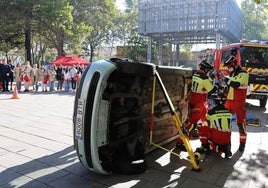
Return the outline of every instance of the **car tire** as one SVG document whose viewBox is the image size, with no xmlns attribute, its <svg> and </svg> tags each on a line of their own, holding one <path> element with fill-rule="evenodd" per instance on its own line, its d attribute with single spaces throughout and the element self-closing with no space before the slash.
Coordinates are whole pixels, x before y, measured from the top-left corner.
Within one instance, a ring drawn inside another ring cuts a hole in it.
<svg viewBox="0 0 268 188">
<path fill-rule="evenodd" d="M 147 163 L 145 159 L 139 159 L 141 160 L 133 161 L 118 161 L 116 165 L 115 163 L 114 166 L 113 172 L 115 173 L 127 175 L 133 175 L 142 173 L 146 171 L 147 167 Z"/>
<path fill-rule="evenodd" d="M 136 144 L 135 151 L 135 156 L 130 156 L 125 142 L 123 146 L 122 146 L 120 150 L 116 152 L 113 158 L 112 171 L 115 173 L 128 175 L 132 175 L 142 173 L 146 171 L 147 167 L 147 163 L 144 152 L 144 147 L 141 142 L 139 142 Z"/>
<path fill-rule="evenodd" d="M 267 96 L 263 97 L 265 98 L 259 100 L 260 102 L 260 107 L 266 107 L 267 101 Z"/>
</svg>

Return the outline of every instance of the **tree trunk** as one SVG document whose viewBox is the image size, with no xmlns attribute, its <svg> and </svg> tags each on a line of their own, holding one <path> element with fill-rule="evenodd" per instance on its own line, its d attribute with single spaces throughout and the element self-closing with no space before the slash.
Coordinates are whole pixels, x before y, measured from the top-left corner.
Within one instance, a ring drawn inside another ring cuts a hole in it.
<svg viewBox="0 0 268 188">
<path fill-rule="evenodd" d="M 26 21 L 25 32 L 25 43 L 26 57 L 26 61 L 30 61 L 30 63 L 32 62 L 31 57 L 31 13 L 30 11 L 27 15 L 26 19 L 25 23 Z"/>
<path fill-rule="evenodd" d="M 64 41 L 63 43 L 64 39 L 64 34 L 63 29 L 60 29 L 60 30 L 57 35 L 59 35 L 57 37 L 58 41 L 57 50 L 58 54 L 58 58 L 62 56 L 65 56 L 65 53 L 63 47 Z"/>
<path fill-rule="evenodd" d="M 90 62 L 93 62 L 94 51 L 94 47 L 90 45 Z"/>
</svg>

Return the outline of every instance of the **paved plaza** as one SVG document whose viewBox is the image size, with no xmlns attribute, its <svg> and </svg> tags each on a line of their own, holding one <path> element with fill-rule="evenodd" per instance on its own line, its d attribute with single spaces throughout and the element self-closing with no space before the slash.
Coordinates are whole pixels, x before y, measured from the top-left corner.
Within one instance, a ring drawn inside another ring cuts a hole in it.
<svg viewBox="0 0 268 188">
<path fill-rule="evenodd" d="M 200 163 L 201 172 L 193 172 L 191 165 L 186 159 L 186 153 L 181 153 L 182 159 L 165 151 L 158 149 L 147 155 L 148 167 L 147 171 L 141 174 L 133 175 L 127 175 L 113 174 L 108 176 L 98 175 L 88 171 L 80 163 L 73 148 L 72 125 L 72 116 L 75 93 L 60 92 L 48 93 L 39 93 L 19 93 L 19 99 L 11 99 L 13 93 L 0 93 L 0 187 L 36 187 L 40 188 L 44 187 L 71 188 L 75 187 L 96 188 L 110 187 L 117 188 L 126 188 L 130 187 L 137 188 L 180 187 L 189 188 L 194 187 L 217 188 L 223 187 L 230 188 L 263 188 L 268 187 L 268 121 L 267 117 L 268 111 L 264 108 L 260 108 L 257 101 L 252 100 L 247 103 L 248 114 L 260 118 L 262 122 L 262 127 L 248 127 L 248 140 L 245 152 L 241 153 L 237 151 L 238 147 L 238 133 L 235 125 L 232 137 L 232 149 L 233 155 L 231 159 L 223 159 L 213 153 Z M 199 140 L 191 141 L 193 148 L 199 146 Z M 172 143 L 165 147 L 172 148 L 176 145 Z"/>
</svg>

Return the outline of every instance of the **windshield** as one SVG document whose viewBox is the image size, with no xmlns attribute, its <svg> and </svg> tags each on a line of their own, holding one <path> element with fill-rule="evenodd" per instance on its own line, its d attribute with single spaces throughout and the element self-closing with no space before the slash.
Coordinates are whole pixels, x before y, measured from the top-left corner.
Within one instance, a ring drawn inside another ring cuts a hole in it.
<svg viewBox="0 0 268 188">
<path fill-rule="evenodd" d="M 244 46 L 240 48 L 241 56 L 241 62 L 242 66 L 249 67 L 254 67 L 267 68 L 268 66 L 268 48 L 260 47 L 248 46 Z"/>
</svg>

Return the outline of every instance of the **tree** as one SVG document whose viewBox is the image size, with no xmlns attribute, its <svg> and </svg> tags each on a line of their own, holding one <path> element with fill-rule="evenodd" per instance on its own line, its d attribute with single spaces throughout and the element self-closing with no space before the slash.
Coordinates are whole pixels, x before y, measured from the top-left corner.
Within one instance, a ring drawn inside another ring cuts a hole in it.
<svg viewBox="0 0 268 188">
<path fill-rule="evenodd" d="M 263 40 L 267 39 L 267 25 L 266 20 L 267 22 L 267 14 L 265 10 L 265 4 L 261 3 L 257 4 L 254 1 L 250 0 L 243 0 L 241 4 L 241 7 L 244 18 L 243 25 L 243 38 L 248 39 Z"/>
<path fill-rule="evenodd" d="M 87 27 L 85 25 L 78 23 L 73 23 L 73 6 L 70 5 L 69 0 L 59 0 L 55 1 L 39 0 L 0 0 L 0 5 L 5 8 L 1 10 L 1 23 L 0 38 L 1 44 L 5 43 L 8 49 L 16 47 L 21 47 L 17 45 L 24 43 L 26 54 L 26 60 L 32 61 L 32 55 L 31 51 L 36 47 L 34 43 L 43 42 L 41 51 L 43 54 L 46 47 L 58 49 L 57 50 L 58 57 L 65 54 L 63 47 L 65 43 L 76 44 L 81 41 L 81 37 Z M 4 45 L 0 46 L 3 51 Z M 42 41 L 38 40 L 42 37 Z M 34 44 L 31 44 L 33 40 Z M 21 40 L 24 39 L 24 42 Z"/>
<path fill-rule="evenodd" d="M 82 22 L 84 25 L 89 26 L 92 28 L 87 32 L 83 42 L 84 47 L 89 46 L 90 61 L 93 61 L 94 55 L 96 48 L 107 41 L 107 36 L 109 36 L 110 32 L 113 22 L 112 22 L 116 14 L 115 4 L 113 0 L 98 1 L 94 0 L 81 0 L 79 1 L 75 0 L 71 0 L 71 3 L 74 7 L 74 18 L 75 22 Z M 81 45 L 82 47 L 82 42 Z"/>
<path fill-rule="evenodd" d="M 126 5 L 126 9 L 122 13 L 121 11 L 119 16 L 116 20 L 116 24 L 114 24 L 114 32 L 117 33 L 117 37 L 118 39 L 124 47 L 123 48 L 123 55 L 127 58 L 129 58 L 134 61 L 142 61 L 146 60 L 147 52 L 147 38 L 138 34 L 138 26 L 137 22 L 138 12 L 137 1 L 135 0 L 125 0 Z"/>
<path fill-rule="evenodd" d="M 5 52 L 6 56 L 9 50 L 15 48 L 15 47 L 22 48 L 25 43 L 24 39 L 25 37 L 25 29 L 24 31 L 25 20 L 23 16 L 21 15 L 23 14 L 20 10 L 22 9 L 14 9 L 16 6 L 13 1 L 4 0 L 0 0 L 0 7 L 6 7 L 1 9 L 0 20 L 1 20 L 0 25 L 0 50 Z M 13 21 L 16 20 L 16 22 Z"/>
<path fill-rule="evenodd" d="M 72 17 L 73 6 L 69 4 L 68 0 L 64 0 L 50 1 L 43 0 L 38 2 L 40 2 L 40 7 L 38 15 L 36 16 L 36 20 L 39 24 L 38 25 L 38 31 L 36 31 L 44 37 L 48 43 L 49 47 L 53 47 L 57 49 L 57 56 L 59 57 L 66 54 L 65 53 L 63 48 L 65 41 L 65 39 L 73 35 L 73 15 Z"/>
<path fill-rule="evenodd" d="M 26 55 L 26 60 L 32 62 L 31 53 L 32 46 L 31 42 L 32 38 L 32 32 L 34 31 L 37 24 L 35 24 L 35 17 L 38 13 L 39 10 L 41 6 L 40 7 L 39 1 L 31 0 L 2 0 L 1 2 L 5 4 L 5 8 L 6 8 L 3 15 L 5 15 L 8 19 L 4 23 L 5 27 L 9 27 L 13 29 L 16 34 L 18 38 L 22 38 L 22 32 L 24 36 L 24 43 Z M 12 34 L 11 30 L 10 29 L 8 35 Z M 16 20 L 16 23 L 14 23 L 14 20 Z M 11 20 L 11 22 L 9 21 L 8 20 Z"/>
<path fill-rule="evenodd" d="M 268 7 L 267 0 L 255 0 L 253 1 L 257 4 L 263 4 L 266 9 L 268 9 Z"/>
<path fill-rule="evenodd" d="M 137 30 L 136 28 L 131 35 L 131 37 L 128 41 L 128 45 L 124 48 L 123 53 L 124 56 L 131 59 L 131 60 L 139 62 L 138 61 L 146 60 L 147 54 L 147 42 L 146 37 L 145 37 L 138 35 Z"/>
</svg>

